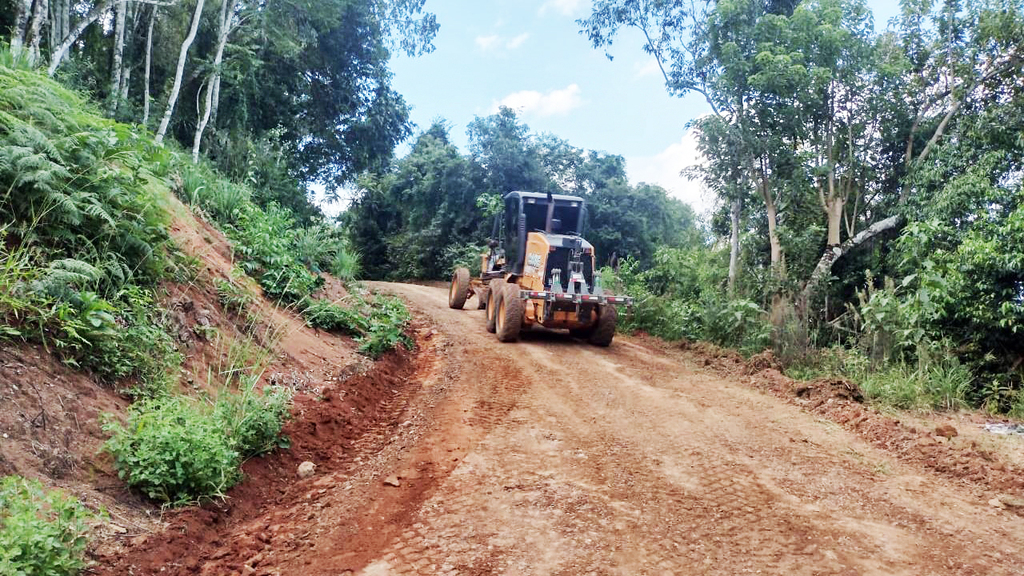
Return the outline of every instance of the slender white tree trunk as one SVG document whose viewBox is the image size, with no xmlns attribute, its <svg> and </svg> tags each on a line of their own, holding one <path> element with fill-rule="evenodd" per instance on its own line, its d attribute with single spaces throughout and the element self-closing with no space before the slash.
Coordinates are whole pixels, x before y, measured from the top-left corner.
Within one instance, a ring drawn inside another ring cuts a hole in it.
<svg viewBox="0 0 1024 576">
<path fill-rule="evenodd" d="M 48 0 L 36 0 L 32 14 L 32 19 L 29 25 L 26 40 L 28 48 L 30 62 L 34 64 L 40 61 L 40 47 L 43 28 L 49 16 L 49 11 Z"/>
<path fill-rule="evenodd" d="M 126 101 L 128 97 L 129 91 L 131 74 L 132 70 L 130 66 L 125 67 L 122 77 L 121 86 L 120 101 Z"/>
<path fill-rule="evenodd" d="M 50 64 L 47 71 L 50 76 L 54 74 L 56 70 L 63 61 L 74 42 L 78 39 L 87 27 L 93 23 L 109 10 L 114 0 L 100 0 L 68 33 L 51 56 Z"/>
<path fill-rule="evenodd" d="M 25 42 L 30 18 L 32 11 L 33 4 L 32 0 L 17 0 L 16 4 L 15 25 L 12 33 L 11 46 L 12 53 L 16 56 L 20 55 Z"/>
<path fill-rule="evenodd" d="M 203 114 L 197 126 L 194 138 L 192 153 L 193 162 L 198 163 L 203 134 L 210 120 L 215 98 L 219 98 L 219 84 L 224 51 L 231 30 L 233 17 L 237 0 L 222 0 L 220 27 L 213 66 L 212 76 L 206 90 L 203 110 Z"/>
<path fill-rule="evenodd" d="M 150 89 L 150 84 L 152 53 L 152 44 L 154 25 L 157 15 L 158 6 L 153 6 L 148 23 L 146 41 L 144 71 L 144 96 L 142 125 L 148 126 L 151 102 Z"/>
<path fill-rule="evenodd" d="M 124 69 L 123 65 L 124 55 L 127 4 L 126 0 L 118 0 L 115 6 L 115 29 L 114 34 L 115 40 L 113 50 L 111 71 L 110 108 L 111 115 L 116 112 L 121 92 L 122 76 Z"/>
<path fill-rule="evenodd" d="M 740 215 L 742 207 L 742 202 L 739 198 L 732 200 L 730 207 L 730 256 L 728 276 L 728 291 L 730 295 L 734 294 L 736 281 L 738 276 L 738 267 L 740 246 L 739 237 L 739 233 Z"/>
<path fill-rule="evenodd" d="M 157 143 L 161 145 L 168 128 L 180 91 L 184 69 L 189 49 L 195 38 L 201 17 L 204 4 L 204 0 L 197 0 L 189 32 L 182 44 L 178 59 L 174 81 L 162 119 L 155 138 Z"/>
</svg>

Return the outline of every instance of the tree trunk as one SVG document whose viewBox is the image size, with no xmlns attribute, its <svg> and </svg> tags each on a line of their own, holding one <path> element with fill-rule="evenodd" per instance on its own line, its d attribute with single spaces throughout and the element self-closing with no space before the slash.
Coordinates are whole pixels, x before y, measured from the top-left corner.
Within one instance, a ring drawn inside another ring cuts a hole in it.
<svg viewBox="0 0 1024 576">
<path fill-rule="evenodd" d="M 123 65 L 124 55 L 125 35 L 127 4 L 126 0 L 118 0 L 115 6 L 115 18 L 114 45 L 112 53 L 110 100 L 110 114 L 115 113 L 118 107 L 118 102 L 121 93 L 122 75 L 124 71 Z"/>
<path fill-rule="evenodd" d="M 902 221 L 901 216 L 892 216 L 870 226 L 845 242 L 828 247 L 819 260 L 809 279 L 801 292 L 800 299 L 801 308 L 805 310 L 810 303 L 819 285 L 828 277 L 835 262 L 840 258 L 869 240 L 887 231 L 898 227 Z"/>
<path fill-rule="evenodd" d="M 202 14 L 204 0 L 197 0 L 196 5 L 188 35 L 183 42 L 179 54 L 174 81 L 162 119 L 155 138 L 157 143 L 161 145 L 168 128 L 180 91 L 184 69 L 189 49 L 195 38 Z"/>
<path fill-rule="evenodd" d="M 128 97 L 130 84 L 131 72 L 132 71 L 131 67 L 126 67 L 122 75 L 121 88 L 121 92 L 119 98 L 120 101 L 126 101 Z"/>
<path fill-rule="evenodd" d="M 28 27 L 26 42 L 28 45 L 28 50 L 30 63 L 34 65 L 40 61 L 40 48 L 43 26 L 49 16 L 48 0 L 36 0 L 32 13 L 32 19 Z"/>
<path fill-rule="evenodd" d="M 15 57 L 19 56 L 23 48 L 25 41 L 33 5 L 32 0 L 17 0 L 16 5 L 15 24 L 12 32 L 11 45 L 11 49 L 12 53 Z"/>
<path fill-rule="evenodd" d="M 769 232 L 770 252 L 770 259 L 772 271 L 777 279 L 783 279 L 786 275 L 784 257 L 778 232 L 778 223 L 777 208 L 766 183 L 762 183 L 763 190 L 763 194 L 765 201 Z"/>
<path fill-rule="evenodd" d="M 144 74 L 144 96 L 142 125 L 148 127 L 151 103 L 150 88 L 150 82 L 152 55 L 152 44 L 154 24 L 157 16 L 158 6 L 153 6 L 151 12 L 147 30 L 145 53 Z"/>
<path fill-rule="evenodd" d="M 51 52 L 51 54 L 55 51 L 57 46 L 66 39 L 70 32 L 70 0 L 60 0 L 60 4 L 58 14 L 58 18 L 60 22 L 60 34 L 54 41 L 54 48 Z"/>
<path fill-rule="evenodd" d="M 735 286 L 738 274 L 739 250 L 740 250 L 739 235 L 740 214 L 742 207 L 742 202 L 739 198 L 731 201 L 730 210 L 730 256 L 728 276 L 728 292 L 730 296 L 734 294 L 735 290 Z"/>
<path fill-rule="evenodd" d="M 841 240 L 840 234 L 841 234 L 842 217 L 844 208 L 844 202 L 842 198 L 834 197 L 826 202 L 825 209 L 828 223 L 827 230 L 827 242 L 828 246 L 835 246 L 840 244 Z"/>
<path fill-rule="evenodd" d="M 221 12 L 220 28 L 213 66 L 213 72 L 206 90 L 204 104 L 203 114 L 197 126 L 194 138 L 192 153 L 193 162 L 198 164 L 202 138 L 211 116 L 215 98 L 219 98 L 219 84 L 224 51 L 231 30 L 233 17 L 237 0 L 223 0 Z"/>
<path fill-rule="evenodd" d="M 53 76 L 56 70 L 63 61 L 74 42 L 79 38 L 86 28 L 109 10 L 114 0 L 100 0 L 90 11 L 86 16 L 82 18 L 60 43 L 55 51 L 51 56 L 51 61 L 47 71 L 48 75 Z"/>
</svg>

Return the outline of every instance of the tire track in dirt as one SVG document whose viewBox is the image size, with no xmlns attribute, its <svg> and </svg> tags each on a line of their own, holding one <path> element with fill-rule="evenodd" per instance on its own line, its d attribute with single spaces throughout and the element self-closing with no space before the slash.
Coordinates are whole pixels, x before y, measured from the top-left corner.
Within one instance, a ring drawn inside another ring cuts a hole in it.
<svg viewBox="0 0 1024 576">
<path fill-rule="evenodd" d="M 213 537 L 184 562 L 134 573 L 344 576 L 532 574 L 599 575 L 736 574 L 1024 574 L 1024 525 L 1020 518 L 977 502 L 957 484 L 901 461 L 811 413 L 622 338 L 607 349 L 596 349 L 561 334 L 528 332 L 519 344 L 501 344 L 484 330 L 484 317 L 471 300 L 464 311 L 448 310 L 444 288 L 376 284 L 408 300 L 421 326 L 418 366 L 378 408 L 386 417 L 340 452 L 338 466 L 311 480 L 297 481 L 274 497 L 248 504 L 253 515 L 206 530 Z"/>
<path fill-rule="evenodd" d="M 469 321 L 475 314 L 444 309 L 443 290 L 398 286 L 392 288 L 423 308 L 438 307 L 431 315 L 445 329 L 459 331 L 475 346 L 511 354 L 530 382 L 506 417 L 494 426 L 413 516 L 405 530 L 362 573 L 371 574 L 731 574 L 750 572 L 789 574 L 1020 574 L 1022 534 L 1020 520 L 977 505 L 938 478 L 924 477 L 829 424 L 771 398 L 693 370 L 623 340 L 606 350 L 597 350 L 557 334 L 527 334 L 519 345 L 501 345 Z"/>
</svg>

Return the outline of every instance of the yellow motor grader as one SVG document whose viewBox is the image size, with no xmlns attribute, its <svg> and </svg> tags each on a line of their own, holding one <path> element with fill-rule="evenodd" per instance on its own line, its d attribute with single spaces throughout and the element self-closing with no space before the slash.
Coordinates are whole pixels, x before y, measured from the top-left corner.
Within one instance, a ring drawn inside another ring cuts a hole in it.
<svg viewBox="0 0 1024 576">
<path fill-rule="evenodd" d="M 556 329 L 568 329 L 572 335 L 599 346 L 609 346 L 614 336 L 619 305 L 632 306 L 632 298 L 604 292 L 599 274 L 595 274 L 595 256 L 593 248 L 581 235 L 586 217 L 585 202 L 581 197 L 516 191 L 506 194 L 503 200 L 503 212 L 496 215 L 488 252 L 481 255 L 481 275 L 474 279 L 467 268 L 457 268 L 452 277 L 449 294 L 449 308 L 462 309 L 469 298 L 477 296 L 478 308 L 486 309 L 486 327 L 502 342 L 516 342 L 521 331 L 535 325 Z"/>
</svg>

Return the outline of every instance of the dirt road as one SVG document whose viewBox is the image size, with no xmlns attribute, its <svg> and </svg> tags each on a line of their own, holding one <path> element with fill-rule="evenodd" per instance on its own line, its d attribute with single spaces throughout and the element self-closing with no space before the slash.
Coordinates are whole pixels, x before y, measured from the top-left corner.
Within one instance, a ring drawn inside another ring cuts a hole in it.
<svg viewBox="0 0 1024 576">
<path fill-rule="evenodd" d="M 592 348 L 557 334 L 529 334 L 519 344 L 501 345 L 483 329 L 482 311 L 449 311 L 443 289 L 401 285 L 388 287 L 428 313 L 455 350 L 450 360 L 458 363 L 452 397 L 466 414 L 451 437 L 472 441 L 463 459 L 409 515 L 407 527 L 364 570 L 365 574 L 489 573 L 500 574 L 1024 574 L 1024 522 L 919 471 L 909 469 L 833 425 L 769 397 L 656 354 L 621 338 L 609 349 Z"/>
<path fill-rule="evenodd" d="M 109 573 L 312 575 L 500 574 L 504 575 L 783 574 L 1024 574 L 1024 518 L 988 504 L 978 492 L 875 448 L 830 421 L 696 366 L 680 355 L 667 355 L 624 337 L 602 350 L 554 333 L 528 333 L 518 344 L 502 344 L 485 331 L 482 310 L 448 310 L 444 288 L 379 283 L 374 287 L 402 295 L 422 317 L 420 366 L 395 393 L 393 423 L 370 434 L 315 478 L 265 490 L 276 500 L 246 505 L 258 513 L 203 519 L 208 536 L 178 535 L 196 529 L 197 521 L 174 530 L 194 557 L 187 562 L 134 563 Z M 157 559 L 161 544 L 137 557 Z"/>
</svg>

